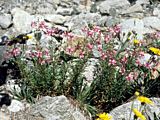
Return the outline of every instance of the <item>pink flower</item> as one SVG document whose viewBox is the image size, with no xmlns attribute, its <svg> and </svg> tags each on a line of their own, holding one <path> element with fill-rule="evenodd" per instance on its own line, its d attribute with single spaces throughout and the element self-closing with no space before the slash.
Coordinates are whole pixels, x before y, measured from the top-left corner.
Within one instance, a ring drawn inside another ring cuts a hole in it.
<svg viewBox="0 0 160 120">
<path fill-rule="evenodd" d="M 126 80 L 130 81 L 134 79 L 134 77 L 133 72 L 131 72 L 126 76 Z"/>
<path fill-rule="evenodd" d="M 94 26 L 93 29 L 94 32 L 100 32 L 100 27 L 98 26 Z"/>
<path fill-rule="evenodd" d="M 74 34 L 69 32 L 65 32 L 63 35 L 69 39 L 69 40 L 73 38 L 74 36 Z"/>
<path fill-rule="evenodd" d="M 119 71 L 122 75 L 124 75 L 126 71 L 124 67 L 121 67 Z"/>
<path fill-rule="evenodd" d="M 74 48 L 68 47 L 67 46 L 66 51 L 70 54 L 72 54 L 74 52 Z"/>
<path fill-rule="evenodd" d="M 49 56 L 49 51 L 50 50 L 46 49 L 43 51 L 44 55 Z"/>
<path fill-rule="evenodd" d="M 49 36 L 55 35 L 54 34 L 55 31 L 52 29 L 48 29 L 50 28 L 46 29 L 46 34 Z"/>
<path fill-rule="evenodd" d="M 12 48 L 11 54 L 14 56 L 16 56 L 20 55 L 21 51 L 22 50 L 18 48 L 14 48 L 13 50 Z"/>
<path fill-rule="evenodd" d="M 116 60 L 114 59 L 110 59 L 109 61 L 109 65 L 116 65 Z"/>
<path fill-rule="evenodd" d="M 138 58 L 135 63 L 136 65 L 141 66 L 143 65 L 141 63 Z"/>
<path fill-rule="evenodd" d="M 147 62 L 144 66 L 148 69 L 151 69 L 152 68 L 151 64 Z"/>
<path fill-rule="evenodd" d="M 93 47 L 93 46 L 90 42 L 89 44 L 88 42 L 87 47 L 89 50 L 90 51 L 92 51 Z"/>
<path fill-rule="evenodd" d="M 37 51 L 36 54 L 37 59 L 38 58 L 42 58 L 42 52 L 41 51 Z"/>
<path fill-rule="evenodd" d="M 102 45 L 100 43 L 98 46 L 98 51 L 101 52 L 102 52 Z"/>
<path fill-rule="evenodd" d="M 41 21 L 39 24 L 39 28 L 42 29 L 46 29 L 48 27 L 46 26 L 44 21 Z"/>
<path fill-rule="evenodd" d="M 100 39 L 97 39 L 96 42 L 98 45 L 101 45 L 101 43 Z"/>
<path fill-rule="evenodd" d="M 88 36 L 92 37 L 94 33 L 94 31 L 92 30 L 88 31 L 87 32 L 87 36 Z"/>
<path fill-rule="evenodd" d="M 80 51 L 79 57 L 82 58 L 84 58 L 85 52 L 84 51 Z"/>
<path fill-rule="evenodd" d="M 142 51 L 139 52 L 139 57 L 144 57 L 144 52 Z"/>
<path fill-rule="evenodd" d="M 32 26 L 33 28 L 37 27 L 37 23 L 36 22 L 32 22 L 31 24 L 31 28 Z"/>
<path fill-rule="evenodd" d="M 106 45 L 109 41 L 110 39 L 110 36 L 108 35 L 106 36 L 105 37 L 104 43 L 105 41 Z"/>
<path fill-rule="evenodd" d="M 41 65 L 43 65 L 47 62 L 44 60 L 40 61 L 39 61 Z"/>
<path fill-rule="evenodd" d="M 113 28 L 114 32 L 115 33 L 117 33 L 115 34 L 120 33 L 120 26 L 117 25 Z"/>
<path fill-rule="evenodd" d="M 101 53 L 101 59 L 104 60 L 108 57 L 107 56 L 106 53 Z"/>
<path fill-rule="evenodd" d="M 88 30 L 87 26 L 86 28 L 85 26 L 83 29 L 82 27 L 82 32 L 87 32 Z"/>
<path fill-rule="evenodd" d="M 126 56 L 124 56 L 121 60 L 122 63 L 126 64 L 128 60 Z"/>
</svg>

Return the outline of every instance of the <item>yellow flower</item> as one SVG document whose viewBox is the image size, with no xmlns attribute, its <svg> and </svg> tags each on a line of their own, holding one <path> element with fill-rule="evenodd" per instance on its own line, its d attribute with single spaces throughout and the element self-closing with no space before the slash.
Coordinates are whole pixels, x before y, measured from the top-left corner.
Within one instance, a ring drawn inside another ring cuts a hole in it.
<svg viewBox="0 0 160 120">
<path fill-rule="evenodd" d="M 153 105 L 153 103 L 149 98 L 142 96 L 138 96 L 137 99 L 138 100 L 143 104 L 149 104 Z"/>
<path fill-rule="evenodd" d="M 149 50 L 153 52 L 155 54 L 160 55 L 160 49 L 154 47 L 150 47 Z"/>
<path fill-rule="evenodd" d="M 140 118 L 142 120 L 146 120 L 146 117 L 140 112 L 135 108 L 134 107 L 133 111 L 136 117 Z"/>
<path fill-rule="evenodd" d="M 135 94 L 135 96 L 139 96 L 140 94 L 140 93 L 136 91 Z"/>
<path fill-rule="evenodd" d="M 140 41 L 136 39 L 132 41 L 135 43 L 133 44 L 139 44 L 140 42 Z"/>
<path fill-rule="evenodd" d="M 32 39 L 34 37 L 31 35 L 27 35 L 28 39 Z"/>
<path fill-rule="evenodd" d="M 95 119 L 98 120 L 111 120 L 112 116 L 111 116 L 107 113 L 103 113 L 96 115 L 100 118 Z"/>
</svg>

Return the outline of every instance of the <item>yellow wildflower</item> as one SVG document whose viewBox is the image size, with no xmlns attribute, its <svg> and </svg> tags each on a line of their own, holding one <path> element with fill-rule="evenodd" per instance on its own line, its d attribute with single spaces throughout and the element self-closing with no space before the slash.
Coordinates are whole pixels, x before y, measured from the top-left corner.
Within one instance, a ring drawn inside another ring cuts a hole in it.
<svg viewBox="0 0 160 120">
<path fill-rule="evenodd" d="M 139 120 L 146 120 L 146 117 L 140 112 L 135 108 L 134 107 L 133 111 L 136 117 L 139 118 L 141 119 Z"/>
<path fill-rule="evenodd" d="M 153 52 L 154 54 L 159 55 L 160 55 L 160 49 L 154 47 L 150 47 L 149 50 Z"/>
<path fill-rule="evenodd" d="M 96 115 L 100 118 L 95 119 L 98 120 L 111 120 L 112 116 L 111 116 L 107 113 L 103 113 Z"/>
<path fill-rule="evenodd" d="M 27 35 L 28 39 L 32 39 L 34 37 L 31 35 Z"/>
<path fill-rule="evenodd" d="M 149 98 L 142 96 L 138 96 L 137 99 L 138 100 L 143 104 L 149 104 L 153 105 L 153 103 Z"/>
<path fill-rule="evenodd" d="M 140 93 L 136 91 L 135 94 L 135 96 L 139 96 L 140 94 Z"/>
<path fill-rule="evenodd" d="M 136 39 L 132 41 L 135 43 L 133 44 L 139 44 L 140 42 L 140 41 Z"/>
</svg>

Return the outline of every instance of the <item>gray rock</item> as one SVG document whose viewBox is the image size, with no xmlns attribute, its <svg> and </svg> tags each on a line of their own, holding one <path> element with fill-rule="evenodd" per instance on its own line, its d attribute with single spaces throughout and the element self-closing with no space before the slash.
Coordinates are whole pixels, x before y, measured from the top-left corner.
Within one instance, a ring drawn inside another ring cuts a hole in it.
<svg viewBox="0 0 160 120">
<path fill-rule="evenodd" d="M 130 7 L 126 10 L 121 13 L 124 14 L 131 13 L 138 12 L 142 13 L 143 12 L 143 8 L 140 4 L 136 4 Z"/>
<path fill-rule="evenodd" d="M 60 0 L 47 0 L 48 2 L 54 4 L 58 5 L 60 2 Z"/>
<path fill-rule="evenodd" d="M 97 25 L 100 26 L 104 27 L 106 24 L 106 22 L 108 18 L 107 16 L 103 16 L 97 21 Z"/>
<path fill-rule="evenodd" d="M 144 25 L 144 26 L 152 29 L 159 30 L 160 30 L 160 19 L 157 17 L 146 17 L 143 19 Z"/>
<path fill-rule="evenodd" d="M 72 15 L 73 11 L 73 8 L 66 8 L 58 7 L 57 11 L 56 12 L 57 14 L 64 15 Z"/>
<path fill-rule="evenodd" d="M 109 9 L 112 8 L 120 9 L 120 10 L 128 8 L 130 6 L 130 2 L 129 4 L 128 0 L 111 0 L 113 1 L 109 0 L 105 0 L 104 2 L 101 2 L 100 6 L 99 4 L 100 12 L 103 14 L 109 14 Z"/>
<path fill-rule="evenodd" d="M 39 101 L 35 104 L 29 109 L 22 114 L 23 113 L 18 113 L 17 118 L 17 120 L 23 119 L 24 120 L 89 120 L 77 109 L 71 105 L 68 99 L 64 96 L 60 96 L 52 97 L 47 96 L 45 97 L 44 97 Z"/>
<path fill-rule="evenodd" d="M 11 18 L 13 17 L 9 14 L 2 14 L 4 15 L 0 15 L 0 27 L 4 29 L 8 28 L 11 24 L 12 23 Z"/>
<path fill-rule="evenodd" d="M 24 104 L 21 102 L 17 100 L 12 100 L 11 104 L 12 105 L 8 106 L 8 110 L 11 112 L 18 112 L 25 109 Z"/>
<path fill-rule="evenodd" d="M 23 33 L 30 32 L 32 28 L 31 27 L 31 22 L 33 21 L 34 17 L 30 15 L 30 14 L 19 8 L 14 8 L 11 12 L 13 16 L 13 22 L 15 29 L 21 33 Z"/>
<path fill-rule="evenodd" d="M 65 24 L 66 26 L 71 25 L 69 26 L 72 31 L 77 34 L 81 34 L 81 29 L 85 27 L 86 26 L 88 26 L 88 24 L 97 24 L 97 22 L 101 17 L 102 16 L 97 13 L 88 13 L 84 14 L 86 13 L 82 13 L 76 16 L 70 17 L 72 18 L 68 20 Z"/>
<path fill-rule="evenodd" d="M 150 3 L 149 0 L 137 0 L 136 3 L 137 4 L 149 4 Z"/>
<path fill-rule="evenodd" d="M 108 17 L 106 21 L 105 26 L 106 26 L 110 27 L 115 26 L 115 25 L 120 23 L 120 19 L 119 18 L 109 17 Z"/>
<path fill-rule="evenodd" d="M 40 14 L 54 14 L 55 12 L 54 6 L 51 4 L 46 2 L 44 3 L 43 3 L 39 5 L 38 5 L 37 9 L 37 13 Z"/>
<path fill-rule="evenodd" d="M 115 108 L 116 109 L 114 109 L 109 113 L 111 114 L 113 118 L 111 119 L 115 120 L 119 120 L 123 119 L 128 120 L 133 120 L 133 115 L 135 114 L 131 113 L 131 119 L 129 119 L 131 110 L 131 108 L 133 101 L 128 103 L 127 103 Z M 158 98 L 151 98 L 151 99 L 154 103 L 153 107 L 152 105 L 146 105 L 145 110 L 146 108 L 146 113 L 150 116 L 151 120 L 154 120 L 153 115 L 154 111 L 156 115 L 160 117 L 160 99 Z M 136 100 L 135 102 L 134 100 L 134 105 L 133 103 L 134 108 L 139 108 L 141 106 L 140 102 Z M 149 120 L 148 118 L 147 120 Z M 143 107 L 142 108 L 143 110 Z"/>
<path fill-rule="evenodd" d="M 145 33 L 144 28 L 145 30 L 144 25 L 144 24 L 142 20 L 134 18 L 131 18 L 133 19 L 129 19 L 124 21 L 119 25 L 121 25 L 121 29 L 122 33 L 127 33 L 132 31 L 136 31 L 137 33 L 137 39 L 143 39 L 143 34 Z"/>
<path fill-rule="evenodd" d="M 160 19 L 160 9 L 158 8 L 154 8 L 153 13 L 154 16 L 158 16 Z"/>
<path fill-rule="evenodd" d="M 61 15 L 53 14 L 47 14 L 44 16 L 44 20 L 45 19 L 50 22 L 52 23 L 59 24 L 63 24 L 66 20 L 68 18 Z"/>
</svg>

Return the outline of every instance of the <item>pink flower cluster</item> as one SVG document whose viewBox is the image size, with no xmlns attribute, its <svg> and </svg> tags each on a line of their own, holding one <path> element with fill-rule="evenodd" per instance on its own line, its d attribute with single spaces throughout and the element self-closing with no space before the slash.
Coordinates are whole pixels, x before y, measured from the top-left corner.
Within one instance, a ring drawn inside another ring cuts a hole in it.
<svg viewBox="0 0 160 120">
<path fill-rule="evenodd" d="M 49 36 L 53 36 L 58 34 L 58 35 L 62 36 L 63 34 L 64 33 L 65 33 L 63 30 L 56 28 L 49 27 L 45 21 L 35 21 L 31 23 L 31 27 L 37 30 L 38 31 L 43 31 L 44 33 L 45 34 Z"/>
<path fill-rule="evenodd" d="M 41 64 L 46 64 L 52 62 L 52 60 L 48 49 L 43 49 L 45 50 L 29 50 L 25 52 L 25 57 L 36 61 L 40 64 L 43 65 Z"/>
<path fill-rule="evenodd" d="M 4 59 L 9 59 L 13 57 L 19 57 L 17 56 L 21 55 L 22 51 L 21 48 L 16 47 L 14 48 L 13 48 L 7 51 L 4 55 Z"/>
</svg>

